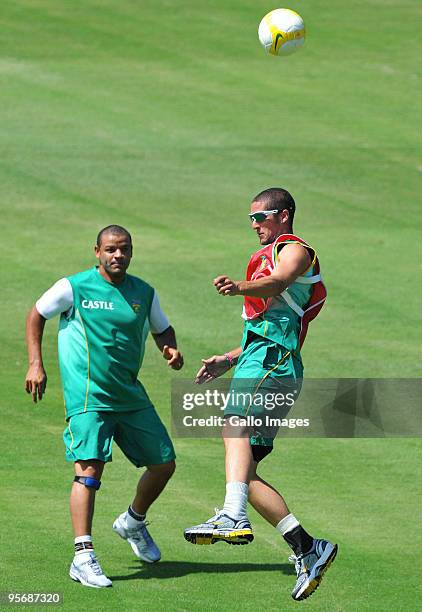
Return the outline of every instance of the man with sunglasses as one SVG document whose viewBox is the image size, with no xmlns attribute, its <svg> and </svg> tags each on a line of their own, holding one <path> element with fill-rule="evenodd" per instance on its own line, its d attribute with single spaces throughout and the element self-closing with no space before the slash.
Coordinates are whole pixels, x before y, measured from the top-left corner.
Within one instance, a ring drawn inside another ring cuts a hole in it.
<svg viewBox="0 0 422 612">
<path fill-rule="evenodd" d="M 95 497 L 100 485 L 105 463 L 112 461 L 112 443 L 116 443 L 132 464 L 147 467 L 138 483 L 134 498 L 128 509 L 114 521 L 113 530 L 130 545 L 135 555 L 142 560 L 152 564 L 160 559 L 160 552 L 147 529 L 145 519 L 147 511 L 163 490 L 175 469 L 175 452 L 169 436 L 142 384 L 137 378 L 144 355 L 146 338 L 150 329 L 157 346 L 170 367 L 176 371 L 183 367 L 183 358 L 177 347 L 175 333 L 161 309 L 156 291 L 140 278 L 127 274 L 132 255 L 132 240 L 128 230 L 118 225 L 110 225 L 99 231 L 95 248 L 98 266 L 60 280 L 41 296 L 27 316 L 27 336 L 29 367 L 25 382 L 26 391 L 31 394 L 34 402 L 43 398 L 47 381 L 42 359 L 41 344 L 46 320 L 60 314 L 58 347 L 60 369 L 64 393 L 67 426 L 64 433 L 67 460 L 74 463 L 75 474 L 70 497 L 70 507 L 75 539 L 75 554 L 69 573 L 72 579 L 86 586 L 97 588 L 110 587 L 112 583 L 103 572 L 95 554 L 92 538 L 92 524 Z"/>
<path fill-rule="evenodd" d="M 301 600 L 310 596 L 318 586 L 326 569 L 335 558 L 337 546 L 326 540 L 313 538 L 290 512 L 282 495 L 257 474 L 258 463 L 273 450 L 274 430 L 252 428 L 245 417 L 262 415 L 263 408 L 256 400 L 258 388 L 263 394 L 279 389 L 300 391 L 303 368 L 300 352 L 309 321 L 318 313 L 324 302 L 326 293 L 321 277 L 315 251 L 305 242 L 293 234 L 295 203 L 289 192 L 281 188 L 270 188 L 260 193 L 253 199 L 249 216 L 262 248 L 253 254 L 249 262 L 245 281 L 235 281 L 223 274 L 213 280 L 218 293 L 223 296 L 244 296 L 243 316 L 245 324 L 241 346 L 225 353 L 204 360 L 196 379 L 197 383 L 208 382 L 223 374 L 236 364 L 231 390 L 244 390 L 245 380 L 254 390 L 252 403 L 241 405 L 228 405 L 224 413 L 226 418 L 223 433 L 226 455 L 226 494 L 223 509 L 207 521 L 185 530 L 185 539 L 194 544 L 212 544 L 218 541 L 224 541 L 230 544 L 247 544 L 254 539 L 246 511 L 247 501 L 281 534 L 294 553 L 289 559 L 295 561 L 297 581 L 292 593 L 293 600 Z M 232 416 L 240 417 L 233 425 Z"/>
</svg>

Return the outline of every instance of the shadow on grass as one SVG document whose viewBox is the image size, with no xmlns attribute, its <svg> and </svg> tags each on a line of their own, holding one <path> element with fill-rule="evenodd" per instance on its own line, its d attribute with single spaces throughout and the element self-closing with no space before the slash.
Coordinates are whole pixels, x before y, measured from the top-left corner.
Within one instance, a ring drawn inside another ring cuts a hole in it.
<svg viewBox="0 0 422 612">
<path fill-rule="evenodd" d="M 295 574 L 294 566 L 290 564 L 250 563 L 203 563 L 176 561 L 166 561 L 155 564 L 142 564 L 128 568 L 129 570 L 136 569 L 138 570 L 132 574 L 108 576 L 112 581 L 119 581 L 141 579 L 163 579 L 183 577 L 190 574 L 211 573 L 231 573 L 254 572 L 280 572 L 284 574 L 291 575 Z"/>
</svg>

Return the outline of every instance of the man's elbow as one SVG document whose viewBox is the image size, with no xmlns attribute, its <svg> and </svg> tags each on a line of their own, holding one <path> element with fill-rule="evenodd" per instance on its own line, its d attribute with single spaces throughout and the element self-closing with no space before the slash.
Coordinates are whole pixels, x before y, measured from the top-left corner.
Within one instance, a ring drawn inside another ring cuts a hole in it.
<svg viewBox="0 0 422 612">
<path fill-rule="evenodd" d="M 44 324 L 46 320 L 38 311 L 35 304 L 34 304 L 30 311 L 28 313 L 27 318 L 27 322 L 39 322 L 43 324 Z"/>
</svg>

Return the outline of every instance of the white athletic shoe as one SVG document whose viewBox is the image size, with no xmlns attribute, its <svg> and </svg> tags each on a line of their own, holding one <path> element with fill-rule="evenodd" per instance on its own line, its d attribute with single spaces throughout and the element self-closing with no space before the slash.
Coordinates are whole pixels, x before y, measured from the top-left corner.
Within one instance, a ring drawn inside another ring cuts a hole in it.
<svg viewBox="0 0 422 612">
<path fill-rule="evenodd" d="M 159 561 L 161 557 L 160 550 L 154 542 L 146 527 L 147 523 L 144 521 L 139 521 L 139 524 L 132 528 L 129 527 L 126 520 L 127 512 L 124 512 L 114 521 L 113 530 L 123 539 L 127 540 L 136 556 L 145 562 L 152 563 Z"/>
<path fill-rule="evenodd" d="M 193 526 L 184 530 L 184 536 L 187 541 L 193 544 L 207 545 L 217 543 L 215 542 L 223 541 L 229 544 L 244 545 L 252 542 L 254 538 L 250 522 L 246 517 L 241 519 L 234 519 L 216 508 L 215 510 L 216 514 L 204 523 Z"/>
<path fill-rule="evenodd" d="M 70 568 L 69 575 L 75 581 L 79 582 L 85 586 L 96 588 L 112 587 L 112 582 L 104 574 L 94 552 L 80 554 L 75 556 Z"/>
<path fill-rule="evenodd" d="M 295 562 L 295 567 L 297 575 L 297 581 L 292 593 L 293 599 L 297 601 L 305 599 L 311 595 L 318 587 L 324 574 L 336 557 L 338 546 L 329 541 L 321 539 L 314 539 L 314 544 L 312 549 L 308 553 L 297 556 L 293 555 L 289 556 L 290 561 Z"/>
</svg>

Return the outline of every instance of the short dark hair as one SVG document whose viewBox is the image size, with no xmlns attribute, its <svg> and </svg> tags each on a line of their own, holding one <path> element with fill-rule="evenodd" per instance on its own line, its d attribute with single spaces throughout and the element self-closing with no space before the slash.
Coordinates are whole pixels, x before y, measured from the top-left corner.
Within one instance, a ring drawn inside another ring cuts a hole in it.
<svg viewBox="0 0 422 612">
<path fill-rule="evenodd" d="M 264 210 L 269 210 L 276 209 L 280 212 L 286 208 L 289 212 L 289 218 L 292 225 L 296 208 L 295 201 L 289 192 L 283 188 L 273 187 L 274 188 L 269 188 L 259 193 L 252 201 L 261 203 L 264 207 Z"/>
<path fill-rule="evenodd" d="M 130 244 L 132 244 L 132 239 L 130 233 L 123 227 L 119 225 L 110 225 L 105 227 L 98 233 L 96 243 L 98 247 L 100 247 L 103 234 L 111 234 L 125 236 L 129 239 Z"/>
</svg>

